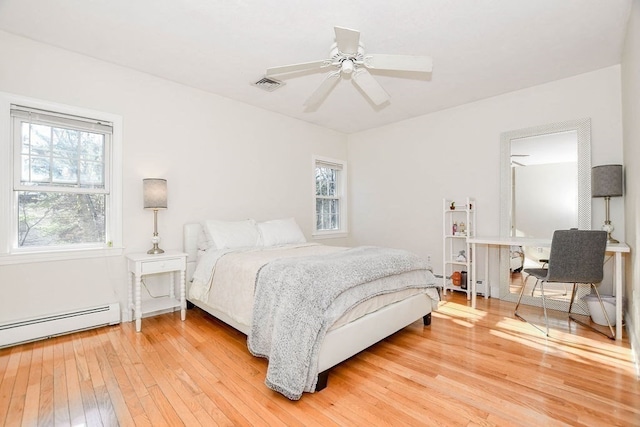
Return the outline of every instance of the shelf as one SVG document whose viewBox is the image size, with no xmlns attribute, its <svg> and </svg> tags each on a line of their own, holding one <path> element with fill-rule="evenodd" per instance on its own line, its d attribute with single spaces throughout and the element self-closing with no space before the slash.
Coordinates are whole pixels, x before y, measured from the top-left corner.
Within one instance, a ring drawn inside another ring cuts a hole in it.
<svg viewBox="0 0 640 427">
<path fill-rule="evenodd" d="M 158 311 L 172 309 L 181 307 L 181 303 L 178 299 L 167 296 L 165 297 L 155 298 L 143 301 L 141 305 L 142 307 L 142 314 L 146 314 Z"/>
<path fill-rule="evenodd" d="M 452 285 L 448 285 L 446 290 L 450 290 L 463 292 L 467 293 L 470 292 L 470 289 L 461 287 L 461 286 Z"/>
<path fill-rule="evenodd" d="M 448 264 L 455 265 L 466 266 L 470 264 L 470 262 L 464 261 L 459 261 L 447 260 L 449 261 L 444 261 Z"/>
<path fill-rule="evenodd" d="M 470 279 L 472 273 L 471 270 L 470 249 L 469 238 L 475 235 L 476 217 L 476 200 L 468 197 L 464 199 L 443 199 L 443 287 L 446 294 L 446 290 L 465 292 L 469 300 L 472 292 L 471 287 L 463 288 L 460 286 L 455 286 L 448 278 L 455 272 L 467 272 L 467 278 Z M 466 259 L 459 261 L 456 256 L 461 253 L 466 254 Z M 451 203 L 455 203 L 456 209 L 450 209 Z"/>
</svg>

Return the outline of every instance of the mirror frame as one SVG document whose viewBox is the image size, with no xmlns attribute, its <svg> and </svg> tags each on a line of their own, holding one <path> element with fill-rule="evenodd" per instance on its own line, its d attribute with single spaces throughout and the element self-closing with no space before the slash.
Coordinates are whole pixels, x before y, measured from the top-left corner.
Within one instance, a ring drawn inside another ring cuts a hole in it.
<svg viewBox="0 0 640 427">
<path fill-rule="evenodd" d="M 572 120 L 505 132 L 501 134 L 500 175 L 500 237 L 510 237 L 511 229 L 511 208 L 512 204 L 511 195 L 511 141 L 515 139 L 539 136 L 568 131 L 577 131 L 578 193 L 578 228 L 587 230 L 591 229 L 591 135 L 590 117 Z M 518 296 L 509 292 L 509 269 L 504 267 L 509 265 L 509 248 L 501 247 L 500 252 L 500 299 L 516 301 Z"/>
</svg>

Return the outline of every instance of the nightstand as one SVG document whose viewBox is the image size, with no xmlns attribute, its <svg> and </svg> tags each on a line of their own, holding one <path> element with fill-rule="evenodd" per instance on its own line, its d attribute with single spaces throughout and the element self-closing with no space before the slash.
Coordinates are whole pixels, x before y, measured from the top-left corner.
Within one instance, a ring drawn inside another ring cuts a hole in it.
<svg viewBox="0 0 640 427">
<path fill-rule="evenodd" d="M 175 251 L 168 251 L 162 254 L 133 253 L 127 255 L 128 278 L 129 292 L 128 296 L 129 302 L 129 309 L 133 311 L 137 332 L 141 331 L 141 315 L 157 311 L 180 308 L 182 321 L 185 321 L 186 311 L 185 279 L 187 254 Z M 142 303 L 141 298 L 141 288 L 142 276 L 156 273 L 171 273 L 171 284 L 168 296 L 153 299 Z M 175 279 L 177 275 L 179 279 L 179 296 L 175 296 Z"/>
</svg>

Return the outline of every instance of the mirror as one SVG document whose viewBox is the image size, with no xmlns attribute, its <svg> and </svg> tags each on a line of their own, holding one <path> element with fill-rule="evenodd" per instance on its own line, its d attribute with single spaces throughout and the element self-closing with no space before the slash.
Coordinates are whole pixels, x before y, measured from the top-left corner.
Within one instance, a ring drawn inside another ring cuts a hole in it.
<svg viewBox="0 0 640 427">
<path fill-rule="evenodd" d="M 554 230 L 572 228 L 591 229 L 591 168 L 590 119 L 586 118 L 507 132 L 501 134 L 501 183 L 500 232 L 501 236 L 529 237 L 550 239 Z M 513 251 L 508 248 L 500 249 L 500 299 L 516 301 L 524 279 L 516 274 L 520 268 L 542 266 L 540 260 L 548 257 L 548 248 L 530 247 L 514 247 Z M 538 298 L 533 290 L 523 302 L 537 305 Z"/>
</svg>

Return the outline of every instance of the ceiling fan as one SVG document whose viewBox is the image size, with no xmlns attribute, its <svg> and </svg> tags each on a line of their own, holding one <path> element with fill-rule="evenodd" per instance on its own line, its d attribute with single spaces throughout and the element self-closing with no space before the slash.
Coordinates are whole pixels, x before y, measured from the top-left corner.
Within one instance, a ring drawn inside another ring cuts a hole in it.
<svg viewBox="0 0 640 427">
<path fill-rule="evenodd" d="M 365 54 L 364 47 L 360 40 L 360 31 L 335 26 L 335 42 L 331 47 L 329 58 L 322 60 L 269 68 L 265 71 L 267 77 L 280 74 L 328 68 L 332 69 L 321 84 L 304 103 L 305 107 L 312 108 L 317 107 L 325 98 L 341 78 L 351 78 L 354 84 L 358 86 L 375 105 L 380 105 L 389 100 L 389 95 L 367 70 L 381 70 L 415 72 L 432 72 L 432 58 L 425 56 L 378 54 Z"/>
<path fill-rule="evenodd" d="M 523 163 L 513 160 L 513 157 L 528 157 L 531 155 L 527 154 L 511 154 L 511 162 L 512 166 L 514 165 L 519 166 L 526 167 L 527 165 Z"/>
</svg>

